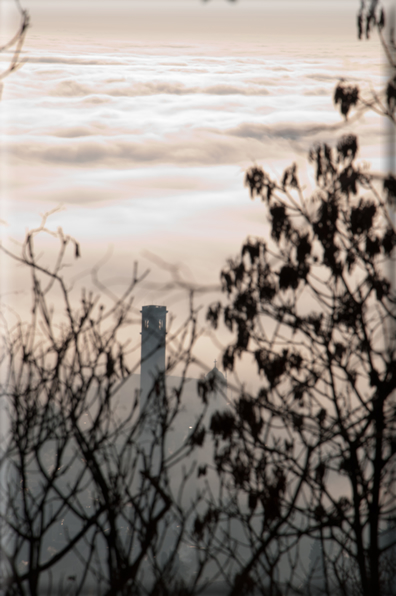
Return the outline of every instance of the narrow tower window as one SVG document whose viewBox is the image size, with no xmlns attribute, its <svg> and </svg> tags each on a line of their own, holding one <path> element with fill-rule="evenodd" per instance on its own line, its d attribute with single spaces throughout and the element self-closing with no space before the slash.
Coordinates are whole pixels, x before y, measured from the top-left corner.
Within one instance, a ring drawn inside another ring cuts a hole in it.
<svg viewBox="0 0 396 596">
<path fill-rule="evenodd" d="M 149 328 L 149 319 L 145 319 L 144 322 L 144 326 L 145 328 Z"/>
<path fill-rule="evenodd" d="M 163 320 L 161 319 L 159 319 L 159 329 L 162 329 L 163 327 Z"/>
</svg>

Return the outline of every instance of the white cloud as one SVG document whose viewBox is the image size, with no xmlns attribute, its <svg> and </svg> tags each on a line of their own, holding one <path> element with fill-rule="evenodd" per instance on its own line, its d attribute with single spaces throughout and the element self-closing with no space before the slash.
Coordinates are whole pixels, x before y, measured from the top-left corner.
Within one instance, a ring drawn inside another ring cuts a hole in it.
<svg viewBox="0 0 396 596">
<path fill-rule="evenodd" d="M 54 56 L 32 56 L 30 55 L 26 57 L 26 62 L 32 64 L 56 64 L 86 66 L 91 66 L 98 65 L 102 66 L 107 65 L 111 66 L 118 65 L 122 65 L 127 63 L 124 61 L 110 59 L 106 59 L 102 57 L 98 57 L 97 59 L 76 57 L 74 58 L 70 57 Z"/>
<path fill-rule="evenodd" d="M 226 136 L 222 137 L 208 133 L 202 135 L 199 130 L 188 135 L 166 136 L 160 140 L 148 139 L 134 141 L 130 140 L 114 138 L 85 137 L 73 135 L 71 139 L 40 139 L 39 143 L 33 139 L 9 142 L 6 147 L 11 158 L 17 158 L 27 163 L 41 163 L 70 166 L 78 168 L 95 166 L 120 168 L 133 167 L 137 164 L 170 164 L 200 166 L 207 165 L 237 164 L 249 160 L 249 156 L 255 155 L 257 159 L 261 159 L 269 155 L 260 142 L 255 140 L 241 138 L 232 142 Z"/>
<path fill-rule="evenodd" d="M 252 204 L 243 185 L 243 171 L 253 162 L 261 163 L 276 178 L 294 159 L 303 165 L 308 147 L 320 138 L 332 142 L 347 129 L 332 102 L 332 92 L 340 74 L 354 81 L 376 73 L 368 46 L 341 44 L 332 52 L 318 44 L 278 44 L 264 40 L 261 45 L 239 45 L 231 38 L 208 46 L 178 43 L 148 44 L 127 40 L 90 40 L 82 37 L 69 46 L 61 38 L 41 50 L 39 38 L 26 66 L 7 80 L 0 109 L 4 112 L 3 129 L 8 135 L 1 140 L 7 157 L 2 195 L 9 199 L 9 234 L 20 238 L 37 215 L 62 202 L 68 209 L 57 216 L 57 223 L 81 241 L 87 269 L 112 241 L 117 248 L 116 274 L 121 275 L 147 246 L 168 260 L 185 260 L 200 279 L 217 280 L 222 262 L 237 252 L 246 234 L 266 234 L 264 207 L 257 201 Z M 380 131 L 375 120 L 367 118 L 359 123 L 365 159 L 379 153 Z"/>
<path fill-rule="evenodd" d="M 127 83 L 126 81 L 122 87 L 107 87 L 102 84 L 95 86 L 91 86 L 79 83 L 72 79 L 59 82 L 49 94 L 59 97 L 82 97 L 96 94 L 107 95 L 114 97 L 134 97 L 150 95 L 188 95 L 192 94 L 225 95 L 236 95 L 259 96 L 268 95 L 269 91 L 265 87 L 257 85 L 235 84 L 234 85 L 225 83 L 206 86 L 201 87 L 197 86 L 191 87 L 182 83 L 162 81 L 158 82 L 149 82 Z M 106 81 L 105 83 L 118 82 L 120 81 Z"/>
</svg>

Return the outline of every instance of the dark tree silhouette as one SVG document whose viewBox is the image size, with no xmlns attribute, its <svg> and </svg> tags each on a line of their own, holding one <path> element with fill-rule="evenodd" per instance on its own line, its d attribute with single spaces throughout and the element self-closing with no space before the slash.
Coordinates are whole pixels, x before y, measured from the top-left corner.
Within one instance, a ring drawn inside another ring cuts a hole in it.
<svg viewBox="0 0 396 596">
<path fill-rule="evenodd" d="M 232 371 L 239 356 L 251 354 L 263 383 L 256 397 L 243 393 L 236 402 L 234 414 L 216 414 L 210 427 L 216 439 L 215 458 L 218 470 L 235 502 L 244 494 L 248 505 L 248 513 L 233 507 L 234 514 L 252 533 L 250 557 L 237 581 L 264 572 L 270 577 L 283 552 L 305 534 L 322 540 L 328 593 L 335 593 L 335 584 L 352 594 L 348 579 L 354 578 L 362 594 L 381 593 L 384 554 L 392 544 L 381 544 L 381 532 L 395 524 L 396 510 L 393 468 L 396 455 L 394 393 L 396 387 L 395 316 L 395 292 L 384 274 L 396 242 L 396 236 L 383 192 L 379 192 L 367 172 L 356 163 L 357 138 L 350 135 L 342 137 L 335 150 L 325 145 L 315 147 L 309 155 L 316 169 L 317 189 L 309 198 L 303 195 L 295 165 L 285 171 L 281 184 L 272 181 L 262 169 L 253 167 L 245 175 L 252 197 L 261 196 L 268 207 L 272 241 L 250 238 L 242 247 L 241 257 L 229 263 L 221 275 L 228 302 L 212 304 L 207 317 L 216 328 L 221 315 L 227 328 L 236 331 L 236 339 L 223 354 L 224 367 Z"/>
<path fill-rule="evenodd" d="M 363 94 L 357 85 L 352 85 L 341 79 L 334 92 L 334 103 L 339 106 L 340 111 L 346 119 L 351 110 L 355 108 L 357 117 L 367 110 L 373 110 L 378 114 L 386 117 L 395 125 L 396 89 L 396 49 L 393 25 L 389 29 L 389 39 L 385 40 L 385 29 L 386 21 L 384 9 L 378 0 L 361 0 L 361 6 L 357 16 L 357 29 L 358 39 L 369 39 L 372 32 L 376 32 L 380 41 L 389 67 L 390 75 L 385 87 L 378 91 L 371 89 Z"/>
<path fill-rule="evenodd" d="M 5 594 L 83 593 L 90 589 L 99 594 L 192 594 L 204 588 L 203 572 L 208 568 L 208 557 L 201 558 L 189 573 L 180 571 L 179 550 L 187 538 L 204 493 L 195 491 L 187 502 L 183 494 L 189 481 L 196 478 L 195 464 L 191 456 L 202 444 L 204 438 L 200 424 L 206 409 L 190 427 L 189 435 L 170 452 L 166 443 L 182 409 L 183 386 L 197 332 L 192 297 L 190 315 L 177 332 L 172 332 L 168 340 L 168 373 L 177 363 L 185 368 L 178 387 L 168 390 L 162 375 L 156 378 L 143 408 L 139 408 L 139 395 L 122 395 L 124 384 L 132 371 L 128 369 L 129 342 L 133 331 L 133 292 L 145 275 L 138 276 L 136 266 L 129 287 L 105 309 L 98 296 L 83 291 L 77 304 L 63 276 L 63 270 L 71 247 L 76 258 L 80 256 L 79 244 L 60 230 L 53 232 L 47 227 L 45 217 L 40 227 L 28 233 L 19 255 L 0 247 L 14 262 L 31 270 L 31 322 L 25 323 L 17 318 L 14 326 L 9 311 L 3 310 L 1 365 L 3 415 L 7 421 L 0 454 L 1 496 L 0 520 L 2 553 L 1 568 L 1 588 Z M 60 244 L 53 266 L 44 264 L 36 245 L 43 234 L 51 233 Z"/>
<path fill-rule="evenodd" d="M 215 412 L 208 426 L 213 440 L 213 459 L 196 466 L 193 459 L 205 440 L 204 417 L 216 384 L 215 376 L 199 382 L 197 389 L 204 407 L 187 436 L 170 454 L 166 441 L 181 412 L 185 379 L 197 333 L 197 313 L 191 297 L 190 317 L 168 343 L 173 353 L 166 371 L 181 363 L 185 366 L 179 387 L 169 392 L 162 375 L 155 379 L 144 409 L 138 409 L 138 396 L 129 400 L 129 409 L 121 411 L 123 386 L 132 371 L 125 333 L 133 321 L 133 292 L 143 278 L 135 269 L 130 286 L 105 309 L 95 295 L 83 292 L 76 304 L 62 274 L 70 246 L 78 259 L 80 245 L 60 230 L 53 234 L 45 224 L 28 234 L 19 255 L 1 248 L 16 264 L 30 269 L 32 288 L 31 320 L 29 324 L 2 314 L 1 398 L 7 413 L 0 462 L 1 589 L 6 594 L 81 593 L 90 588 L 101 594 L 197 594 L 216 578 L 230 594 L 360 594 L 395 594 L 396 510 L 394 472 L 396 453 L 395 290 L 388 278 L 396 241 L 392 210 L 396 195 L 395 175 L 378 180 L 358 160 L 358 138 L 345 134 L 334 148 L 320 143 L 308 154 L 315 171 L 316 189 L 308 195 L 301 186 L 295 164 L 276 182 L 260 167 L 251 167 L 245 176 L 252 198 L 260 197 L 267 208 L 272 238 L 248 238 L 238 256 L 220 274 L 226 301 L 211 305 L 206 316 L 215 329 L 221 320 L 236 336 L 223 355 L 224 368 L 233 371 L 241 357 L 253 359 L 261 386 L 255 396 L 242 390 L 228 410 Z M 365 100 L 358 89 L 341 80 L 333 99 L 346 119 L 351 110 L 375 109 L 394 122 L 394 45 L 392 37 L 384 46 L 393 73 L 384 91 Z M 360 38 L 376 29 L 382 37 L 385 16 L 377 2 L 371 2 L 357 17 Z M 36 247 L 38 237 L 49 232 L 60 242 L 53 266 L 43 265 Z M 180 571 L 179 551 L 183 543 L 195 548 L 194 570 Z M 193 498 L 183 499 L 188 484 L 194 478 Z M 20 47 L 8 73 L 17 66 Z M 15 41 L 25 35 L 27 19 Z M 51 310 L 51 300 L 63 305 Z"/>
<path fill-rule="evenodd" d="M 4 45 L 0 46 L 0 53 L 10 51 L 11 53 L 11 57 L 8 66 L 0 72 L 0 96 L 1 98 L 2 84 L 2 80 L 6 78 L 11 73 L 21 67 L 23 63 L 20 59 L 20 54 L 22 49 L 30 19 L 28 12 L 21 7 L 19 0 L 15 0 L 15 4 L 20 16 L 20 23 L 16 32 L 9 41 L 7 41 Z"/>
<path fill-rule="evenodd" d="M 231 583 L 233 595 L 254 586 L 271 595 L 282 590 L 310 594 L 394 594 L 396 590 L 395 560 L 396 544 L 396 488 L 395 484 L 396 434 L 395 400 L 396 378 L 396 294 L 391 282 L 396 241 L 393 211 L 396 197 L 395 177 L 392 172 L 381 180 L 357 161 L 358 138 L 351 134 L 341 137 L 335 148 L 319 143 L 308 154 L 315 171 L 316 187 L 309 196 L 300 184 L 296 164 L 286 169 L 280 182 L 274 180 L 258 165 L 249 169 L 245 178 L 252 199 L 259 196 L 266 206 L 272 238 L 248 238 L 238 258 L 229 262 L 220 275 L 227 301 L 212 304 L 206 316 L 215 329 L 221 320 L 236 337 L 223 354 L 224 369 L 235 370 L 239 358 L 250 356 L 256 364 L 261 386 L 256 396 L 241 392 L 232 412 L 218 412 L 212 417 L 211 431 L 215 440 L 214 463 L 228 497 L 213 499 L 208 506 L 218 520 L 223 515 L 244 530 L 244 543 L 236 544 L 235 529 L 222 530 L 223 549 L 236 570 Z M 333 97 L 345 118 L 353 107 L 374 109 L 394 122 L 393 88 L 396 71 L 394 37 L 387 44 L 383 39 L 384 11 L 373 1 L 366 10 L 362 5 L 358 18 L 360 38 L 364 21 L 367 38 L 376 27 L 393 73 L 382 95 L 374 93 L 370 101 L 362 99 L 359 89 L 340 82 Z M 301 554 L 307 537 L 315 539 L 310 564 L 305 565 Z"/>
</svg>

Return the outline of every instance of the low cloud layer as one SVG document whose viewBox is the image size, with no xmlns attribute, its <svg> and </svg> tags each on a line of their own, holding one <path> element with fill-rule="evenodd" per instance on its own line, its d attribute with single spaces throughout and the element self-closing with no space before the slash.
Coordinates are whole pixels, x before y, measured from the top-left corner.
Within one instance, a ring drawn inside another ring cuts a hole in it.
<svg viewBox="0 0 396 596">
<path fill-rule="evenodd" d="M 211 284 L 224 260 L 237 252 L 246 234 L 267 234 L 262 204 L 250 202 L 243 184 L 244 172 L 252 163 L 262 164 L 275 178 L 294 160 L 303 168 L 309 147 L 321 139 L 333 144 L 340 135 L 351 130 L 333 106 L 333 91 L 341 75 L 350 80 L 367 79 L 368 73 L 376 84 L 378 75 L 373 65 L 378 58 L 362 57 L 361 45 L 341 44 L 331 54 L 319 44 L 286 48 L 267 47 L 250 53 L 246 48 L 238 50 L 230 40 L 228 50 L 212 48 L 203 52 L 199 45 L 179 45 L 138 50 L 122 43 L 112 47 L 84 40 L 84 52 L 74 46 L 42 51 L 37 47 L 22 69 L 8 80 L 4 90 L 1 108 L 6 115 L 3 142 L 6 165 L 2 193 L 7 199 L 10 236 L 20 237 L 28 226 L 37 225 L 36 216 L 60 203 L 68 208 L 54 219 L 80 241 L 87 254 L 95 254 L 111 242 L 116 244 L 126 263 L 130 261 L 129 252 L 137 256 L 150 245 L 154 252 L 172 261 L 179 255 L 204 277 L 206 267 Z M 376 120 L 369 115 L 358 124 L 365 157 L 376 156 L 381 138 L 381 131 Z"/>
<path fill-rule="evenodd" d="M 17 159 L 19 163 L 32 163 L 70 167 L 79 170 L 91 167 L 100 167 L 120 169 L 161 164 L 192 167 L 237 164 L 242 165 L 250 161 L 282 159 L 289 152 L 291 147 L 301 155 L 306 155 L 309 147 L 319 140 L 330 142 L 338 135 L 348 130 L 343 123 L 332 117 L 333 122 L 317 124 L 311 122 L 293 123 L 276 122 L 271 124 L 262 124 L 255 122 L 248 122 L 224 129 L 209 127 L 201 128 L 197 126 L 188 131 L 163 134 L 156 138 L 147 131 L 137 130 L 127 134 L 111 134 L 110 130 L 95 131 L 91 126 L 79 126 L 54 130 L 51 136 L 41 136 L 38 140 L 33 136 L 15 136 L 8 141 L 7 146 L 8 155 L 12 160 Z"/>
<path fill-rule="evenodd" d="M 216 84 L 202 87 L 196 86 L 191 87 L 180 83 L 164 82 L 152 82 L 126 83 L 122 86 L 118 86 L 109 88 L 95 87 L 78 83 L 72 79 L 58 83 L 51 93 L 51 95 L 61 97 L 82 97 L 92 95 L 108 95 L 112 97 L 134 97 L 150 95 L 189 95 L 194 94 L 215 95 L 219 96 L 226 95 L 236 95 L 259 96 L 268 95 L 269 92 L 266 87 L 257 85 L 249 85 Z"/>
</svg>

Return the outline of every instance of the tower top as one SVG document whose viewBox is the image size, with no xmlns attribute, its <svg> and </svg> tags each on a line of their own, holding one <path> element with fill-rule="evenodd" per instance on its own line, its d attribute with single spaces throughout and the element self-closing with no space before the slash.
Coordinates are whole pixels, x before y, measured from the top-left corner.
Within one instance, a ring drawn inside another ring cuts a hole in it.
<svg viewBox="0 0 396 596">
<path fill-rule="evenodd" d="M 204 378 L 209 379 L 213 377 L 216 379 L 219 384 L 219 386 L 226 385 L 226 379 L 223 373 L 217 368 L 215 363 L 214 368 L 206 374 L 208 375 Z"/>
<path fill-rule="evenodd" d="M 139 312 L 144 313 L 149 312 L 153 314 L 162 314 L 165 310 L 165 313 L 167 313 L 166 306 L 152 305 L 145 305 L 147 306 L 143 306 L 141 311 Z"/>
</svg>

